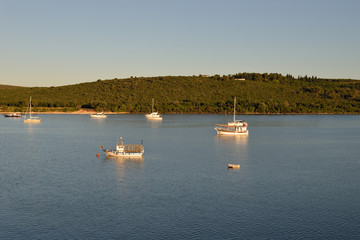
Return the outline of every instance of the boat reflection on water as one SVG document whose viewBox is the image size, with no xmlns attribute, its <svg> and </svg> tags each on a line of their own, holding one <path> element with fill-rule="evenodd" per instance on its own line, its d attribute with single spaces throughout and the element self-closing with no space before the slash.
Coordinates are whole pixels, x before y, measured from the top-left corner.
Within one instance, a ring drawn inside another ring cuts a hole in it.
<svg viewBox="0 0 360 240">
<path fill-rule="evenodd" d="M 115 163 L 118 169 L 121 170 L 125 169 L 129 167 L 138 167 L 143 168 L 144 164 L 144 157 L 134 158 L 129 158 L 125 157 L 119 158 L 110 157 L 106 157 L 107 160 L 111 160 L 115 161 Z"/>
<path fill-rule="evenodd" d="M 134 157 L 120 157 L 105 156 L 105 159 L 108 160 L 113 160 L 118 164 L 125 165 L 123 164 L 135 165 L 132 163 L 136 163 L 138 165 L 143 165 L 144 159 L 144 157 L 143 156 L 134 158 Z"/>
<path fill-rule="evenodd" d="M 34 124 L 30 123 L 25 125 L 24 124 L 24 128 L 26 128 L 29 135 L 31 135 L 36 131 L 38 130 L 35 130 L 40 128 L 40 125 L 36 123 Z"/>
<path fill-rule="evenodd" d="M 225 156 L 230 158 L 234 158 L 233 161 L 229 162 L 230 163 L 234 163 L 238 164 L 243 161 L 248 159 L 247 151 L 248 145 L 248 141 L 249 137 L 248 135 L 228 136 L 224 136 L 218 135 L 214 137 L 217 148 L 221 153 L 222 156 Z"/>
<path fill-rule="evenodd" d="M 149 121 L 151 124 L 151 128 L 160 128 L 162 125 L 162 121 Z"/>
<path fill-rule="evenodd" d="M 130 177 L 131 178 L 135 176 L 139 177 L 139 173 L 141 176 L 141 172 L 143 172 L 144 166 L 144 157 L 132 158 L 124 157 L 118 158 L 105 156 L 104 160 L 111 164 L 115 163 L 117 175 L 119 180 L 123 180 Z"/>
</svg>

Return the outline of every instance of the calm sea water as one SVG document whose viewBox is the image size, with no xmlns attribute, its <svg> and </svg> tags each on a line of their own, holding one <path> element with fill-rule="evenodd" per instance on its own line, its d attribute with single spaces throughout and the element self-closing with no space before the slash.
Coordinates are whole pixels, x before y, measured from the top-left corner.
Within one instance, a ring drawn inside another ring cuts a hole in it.
<svg viewBox="0 0 360 240">
<path fill-rule="evenodd" d="M 150 122 L 142 115 L 112 115 L 105 119 L 92 119 L 87 115 L 42 115 L 43 123 L 36 125 L 24 124 L 22 119 L 11 119 L 0 117 L 0 142 L 1 146 L 0 163 L 0 239 L 284 239 L 355 239 L 360 237 L 360 116 L 312 116 L 240 116 L 249 123 L 249 137 L 217 137 L 213 124 L 225 121 L 223 115 L 164 115 L 163 122 Z M 139 143 L 143 139 L 145 150 L 144 158 L 139 160 L 123 159 L 108 159 L 104 156 L 96 157 L 101 145 L 113 148 L 121 135 L 126 143 Z M 227 170 L 227 163 L 241 164 L 241 169 Z"/>
</svg>

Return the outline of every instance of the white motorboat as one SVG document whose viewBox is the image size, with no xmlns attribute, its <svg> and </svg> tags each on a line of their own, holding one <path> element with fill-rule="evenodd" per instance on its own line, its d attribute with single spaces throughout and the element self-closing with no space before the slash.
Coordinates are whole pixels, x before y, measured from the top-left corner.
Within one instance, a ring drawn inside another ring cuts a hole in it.
<svg viewBox="0 0 360 240">
<path fill-rule="evenodd" d="M 101 148 L 105 153 L 108 157 L 142 157 L 144 150 L 143 143 L 139 144 L 124 144 L 121 136 L 120 140 L 120 144 L 116 144 L 116 148 L 114 149 L 103 149 L 102 145 Z"/>
<path fill-rule="evenodd" d="M 152 112 L 150 114 L 146 114 L 145 117 L 149 120 L 162 120 L 162 116 L 157 112 L 154 112 L 154 98 L 152 98 Z"/>
<path fill-rule="evenodd" d="M 234 103 L 234 113 L 233 122 L 228 122 L 224 124 L 216 124 L 215 126 L 215 130 L 216 130 L 218 135 L 247 135 L 248 133 L 247 126 L 248 126 L 247 122 L 240 120 L 236 120 L 236 114 L 235 116 L 236 106 L 236 98 L 235 96 Z"/>
<path fill-rule="evenodd" d="M 153 112 L 149 114 L 147 114 L 145 115 L 147 119 L 152 120 L 162 120 L 162 116 L 159 114 L 157 113 L 159 112 Z"/>
<path fill-rule="evenodd" d="M 31 113 L 31 102 L 32 98 L 30 96 L 29 107 L 29 118 L 26 117 L 26 113 L 24 119 L 24 123 L 41 123 L 41 119 L 38 117 L 33 117 Z"/>
<path fill-rule="evenodd" d="M 101 113 L 91 114 L 90 117 L 93 118 L 106 118 L 107 116 L 107 115 L 103 113 L 105 112 L 99 112 Z"/>
</svg>

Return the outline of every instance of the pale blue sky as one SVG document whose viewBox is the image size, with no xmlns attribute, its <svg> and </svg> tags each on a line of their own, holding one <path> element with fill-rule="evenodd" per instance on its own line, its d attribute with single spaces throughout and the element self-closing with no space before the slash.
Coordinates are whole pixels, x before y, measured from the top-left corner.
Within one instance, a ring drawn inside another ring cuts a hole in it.
<svg viewBox="0 0 360 240">
<path fill-rule="evenodd" d="M 217 74 L 234 74 L 240 72 L 275 72 L 284 74 L 316 76 L 326 78 L 345 78 L 360 79 L 360 1 L 354 0 L 167 0 L 0 0 L 0 84 L 27 86 L 58 86 L 95 81 L 99 79 L 126 78 L 133 76 L 147 76 Z"/>
</svg>

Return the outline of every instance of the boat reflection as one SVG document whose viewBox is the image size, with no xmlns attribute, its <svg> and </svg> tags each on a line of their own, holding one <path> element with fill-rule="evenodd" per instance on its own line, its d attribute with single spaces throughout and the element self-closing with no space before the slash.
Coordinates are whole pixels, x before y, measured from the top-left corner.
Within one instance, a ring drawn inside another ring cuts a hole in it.
<svg viewBox="0 0 360 240">
<path fill-rule="evenodd" d="M 239 161 L 240 157 L 241 161 L 245 160 L 249 157 L 248 156 L 247 152 L 249 135 L 227 136 L 216 135 L 214 139 L 216 144 L 216 148 L 218 149 L 220 155 L 222 156 L 226 156 L 232 158 L 234 158 L 231 163 L 236 163 L 236 165 Z"/>
<path fill-rule="evenodd" d="M 92 119 L 93 121 L 97 126 L 98 127 L 103 127 L 106 121 L 106 118 L 91 118 L 90 116 L 91 121 Z"/>
<path fill-rule="evenodd" d="M 35 129 L 39 128 L 39 124 L 38 123 L 32 124 L 34 123 L 27 123 L 29 124 L 24 124 L 24 126 L 27 130 L 30 135 L 32 135 L 34 133 Z"/>
<path fill-rule="evenodd" d="M 143 172 L 144 164 L 144 158 L 142 157 L 133 158 L 125 157 L 115 158 L 117 157 L 105 157 L 104 160 L 109 163 L 111 164 L 115 164 L 116 168 L 117 177 L 119 181 L 122 181 L 127 178 L 134 176 L 134 172 L 137 172 L 136 176 L 139 172 Z"/>
<path fill-rule="evenodd" d="M 144 158 L 143 156 L 139 157 L 116 157 L 106 156 L 105 159 L 109 160 L 113 160 L 118 164 L 122 164 L 120 165 L 127 164 L 131 164 L 135 163 L 139 165 L 143 165 Z"/>
<path fill-rule="evenodd" d="M 151 123 L 151 128 L 160 128 L 161 127 L 162 121 L 150 121 Z"/>
</svg>

